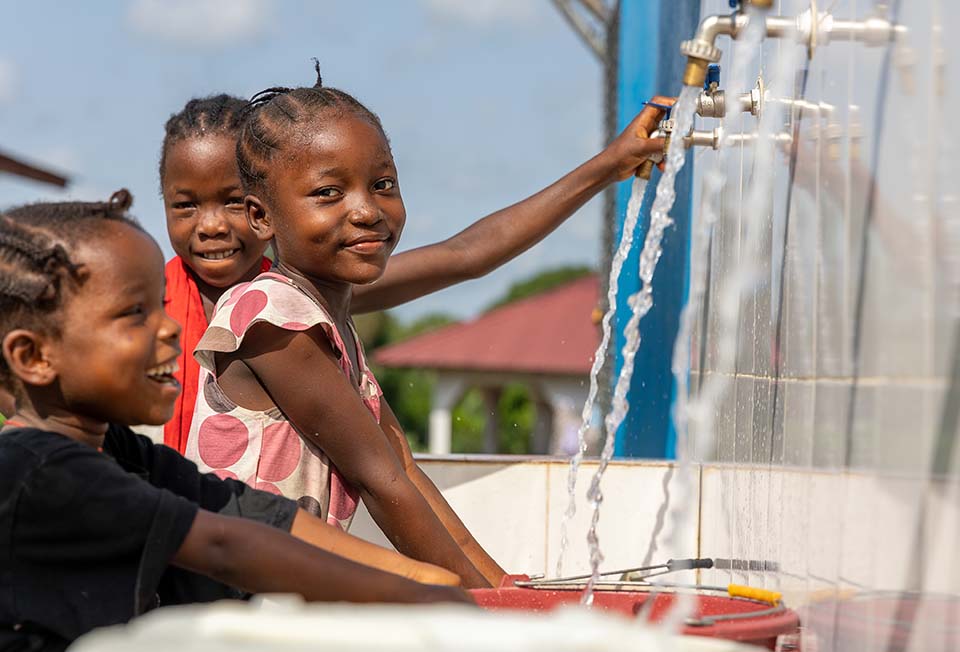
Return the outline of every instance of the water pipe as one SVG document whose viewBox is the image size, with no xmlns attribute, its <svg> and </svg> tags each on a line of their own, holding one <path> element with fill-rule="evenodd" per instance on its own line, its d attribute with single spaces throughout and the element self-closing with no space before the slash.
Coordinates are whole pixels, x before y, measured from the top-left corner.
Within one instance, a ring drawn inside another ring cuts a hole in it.
<svg viewBox="0 0 960 652">
<path fill-rule="evenodd" d="M 691 130 L 684 138 L 684 144 L 686 148 L 699 147 L 707 147 L 718 151 L 722 145 L 733 146 L 755 142 L 760 136 L 756 133 L 739 133 L 725 134 L 722 126 L 709 130 Z M 773 142 L 784 147 L 791 145 L 794 137 L 788 132 L 781 132 L 772 135 Z"/>
<path fill-rule="evenodd" d="M 811 8 L 794 17 L 776 16 L 760 16 L 765 25 L 765 35 L 770 38 L 790 38 L 807 46 L 811 57 L 817 45 L 826 44 L 832 41 L 855 40 L 871 45 L 884 45 L 906 33 L 906 27 L 892 23 L 882 15 L 875 15 L 859 21 L 836 20 L 830 13 L 816 11 L 815 2 L 811 2 Z M 741 11 L 735 11 L 729 15 L 711 15 L 703 19 L 693 39 L 681 42 L 680 51 L 688 60 L 683 77 L 683 84 L 689 86 L 702 86 L 706 80 L 709 64 L 719 62 L 723 53 L 715 44 L 718 37 L 724 34 L 736 40 L 749 23 L 752 17 Z"/>
</svg>

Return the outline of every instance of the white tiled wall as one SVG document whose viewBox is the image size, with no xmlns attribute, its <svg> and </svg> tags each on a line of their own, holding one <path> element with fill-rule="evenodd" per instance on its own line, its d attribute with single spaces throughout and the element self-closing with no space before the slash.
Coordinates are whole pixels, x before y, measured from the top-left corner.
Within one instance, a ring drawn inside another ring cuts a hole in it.
<svg viewBox="0 0 960 652">
<path fill-rule="evenodd" d="M 561 525 L 568 502 L 568 461 L 547 458 L 531 461 L 513 461 L 508 458 L 490 458 L 486 461 L 470 455 L 469 458 L 425 459 L 419 463 L 483 547 L 510 573 L 555 575 L 559 553 Z M 614 462 L 608 468 L 602 484 L 604 497 L 598 529 L 606 569 L 638 567 L 647 555 L 654 531 L 661 533 L 656 539 L 657 547 L 649 554 L 656 560 L 694 556 L 697 546 L 698 469 L 687 470 L 694 493 L 684 502 L 689 508 L 683 521 L 678 521 L 672 513 L 658 514 L 666 491 L 675 499 L 679 498 L 679 471 L 669 464 L 654 462 Z M 586 492 L 598 464 L 591 461 L 581 465 L 577 483 L 577 509 L 568 531 L 570 541 L 562 572 L 567 575 L 589 572 L 588 550 L 586 536 L 592 511 L 586 500 Z M 385 546 L 389 543 L 365 510 L 360 510 L 350 532 Z"/>
<path fill-rule="evenodd" d="M 775 155 L 768 205 L 763 206 L 758 280 L 741 299 L 735 368 L 719 366 L 720 296 L 733 268 L 743 260 L 747 227 L 744 202 L 755 177 L 752 146 L 726 152 L 698 151 L 695 155 L 695 206 L 704 200 L 703 178 L 720 170 L 724 181 L 711 240 L 708 311 L 700 311 L 692 351 L 698 351 L 699 332 L 705 333 L 704 354 L 691 361 L 694 382 L 724 374 L 730 388 L 713 409 L 717 443 L 697 446 L 705 463 L 702 480 L 701 550 L 706 555 L 777 563 L 779 573 L 725 573 L 728 579 L 779 588 L 798 599 L 853 593 L 861 597 L 887 591 L 960 592 L 960 571 L 949 550 L 956 549 L 959 506 L 957 464 L 950 479 L 929 479 L 954 347 L 952 339 L 960 305 L 960 217 L 957 170 L 958 144 L 952 112 L 960 79 L 960 54 L 951 44 L 960 29 L 960 4 L 944 0 L 875 3 L 869 0 L 819 0 L 815 4 L 840 19 L 861 19 L 899 4 L 899 22 L 909 29 L 904 48 L 894 50 L 885 97 L 878 101 L 886 48 L 839 42 L 818 45 L 812 57 L 797 60 L 809 70 L 803 100 L 835 106 L 829 117 L 806 113 L 800 120 L 794 183 L 791 188 L 789 151 Z M 768 87 L 789 88 L 788 97 L 800 97 L 801 68 L 783 70 L 778 64 L 791 45 L 767 39 L 754 61 L 736 61 L 743 48 L 722 36 L 722 86 L 730 96 L 744 92 L 760 74 Z M 864 266 L 861 270 L 862 230 L 873 178 L 877 186 Z M 790 17 L 812 6 L 811 0 L 778 0 L 771 12 Z M 757 118 L 745 114 L 725 126 L 735 132 L 756 130 Z M 730 13 L 727 0 L 703 0 L 702 14 Z M 943 649 L 945 637 L 932 644 L 928 630 L 913 641 L 914 649 Z M 836 649 L 843 636 L 821 632 L 821 649 Z M 857 318 L 857 289 L 863 283 L 862 317 Z M 797 116 L 784 115 L 784 128 L 792 132 Z M 698 129 L 715 127 L 713 119 L 698 119 Z M 875 641 L 857 640 L 858 649 L 874 649 Z M 746 82 L 731 74 L 739 67 L 748 70 Z M 856 337 L 860 338 L 860 356 L 854 359 Z M 851 469 L 844 469 L 849 446 Z"/>
</svg>

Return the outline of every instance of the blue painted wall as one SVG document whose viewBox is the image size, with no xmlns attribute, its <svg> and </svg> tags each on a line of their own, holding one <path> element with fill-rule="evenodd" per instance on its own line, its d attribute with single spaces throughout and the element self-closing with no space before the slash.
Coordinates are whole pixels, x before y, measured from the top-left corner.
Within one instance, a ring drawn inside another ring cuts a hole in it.
<svg viewBox="0 0 960 652">
<path fill-rule="evenodd" d="M 617 436 L 615 454 L 620 457 L 674 458 L 675 436 L 670 417 L 670 410 L 675 391 L 671 368 L 672 348 L 688 286 L 689 220 L 691 208 L 692 157 L 688 157 L 687 164 L 677 180 L 677 200 L 670 214 L 676 223 L 666 231 L 663 241 L 663 253 L 654 278 L 654 306 L 640 324 L 641 342 L 629 396 L 630 410 Z M 700 0 L 622 0 L 620 10 L 620 63 L 618 77 L 618 121 L 621 131 L 642 108 L 644 102 L 655 94 L 676 96 L 679 92 L 685 59 L 679 54 L 679 43 L 694 35 L 699 18 Z M 659 172 L 655 172 L 644 201 L 634 247 L 621 276 L 616 319 L 616 373 L 622 368 L 623 330 L 631 312 L 626 299 L 639 289 L 638 263 Z M 618 189 L 617 207 L 621 228 L 632 183 L 626 181 Z"/>
</svg>

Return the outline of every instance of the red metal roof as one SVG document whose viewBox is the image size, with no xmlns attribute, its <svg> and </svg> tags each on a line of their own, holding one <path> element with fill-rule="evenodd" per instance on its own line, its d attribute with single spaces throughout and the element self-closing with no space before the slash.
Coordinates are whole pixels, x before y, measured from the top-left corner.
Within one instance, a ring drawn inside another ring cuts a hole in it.
<svg viewBox="0 0 960 652">
<path fill-rule="evenodd" d="M 511 303 L 487 313 L 474 320 L 450 325 L 378 350 L 373 355 L 376 362 L 386 367 L 415 367 L 436 369 L 584 375 L 589 374 L 593 356 L 599 343 L 600 334 L 591 317 L 598 300 L 598 281 L 596 276 L 588 276 L 529 298 Z"/>
</svg>

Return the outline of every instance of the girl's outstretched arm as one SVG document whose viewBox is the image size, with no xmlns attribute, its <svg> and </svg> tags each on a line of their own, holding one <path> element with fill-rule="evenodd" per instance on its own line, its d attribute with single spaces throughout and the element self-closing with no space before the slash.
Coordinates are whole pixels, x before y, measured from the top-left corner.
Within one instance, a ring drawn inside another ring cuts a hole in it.
<svg viewBox="0 0 960 652">
<path fill-rule="evenodd" d="M 391 439 L 395 449 L 402 460 L 407 474 L 421 492 L 450 535 L 474 565 L 494 587 L 499 586 L 505 572 L 479 544 L 447 502 L 439 490 L 414 461 L 408 442 L 400 424 L 386 402 L 382 402 L 381 426 Z"/>
<path fill-rule="evenodd" d="M 297 511 L 290 534 L 299 539 L 336 555 L 364 565 L 398 575 L 421 583 L 451 586 L 459 586 L 460 578 L 453 573 L 435 565 L 414 560 L 351 535 L 302 510 Z"/>
<path fill-rule="evenodd" d="M 447 240 L 391 256 L 383 276 L 374 284 L 354 287 L 351 311 L 355 314 L 390 308 L 463 281 L 484 276 L 541 241 L 601 190 L 613 182 L 628 178 L 654 152 L 662 151 L 663 139 L 648 139 L 662 117 L 662 110 L 648 105 L 606 149 L 556 182 L 525 200 L 486 216 Z M 672 98 L 655 97 L 653 103 L 672 104 Z"/>
<path fill-rule="evenodd" d="M 387 602 L 415 603 L 444 601 L 472 602 L 462 590 L 453 587 L 422 584 L 342 558 L 308 544 L 269 526 L 245 519 L 226 516 L 199 510 L 186 538 L 172 561 L 175 565 L 250 592 L 292 592 L 314 601 Z"/>
<path fill-rule="evenodd" d="M 222 378 L 235 371 L 228 367 L 238 365 L 252 373 L 270 399 L 290 420 L 299 432 L 320 447 L 349 483 L 358 490 L 371 515 L 394 546 L 404 555 L 441 566 L 459 576 L 466 587 L 487 587 L 489 583 L 457 545 L 418 488 L 405 473 L 403 464 L 386 435 L 362 402 L 356 389 L 343 374 L 327 337 L 319 326 L 307 331 L 293 332 L 260 322 L 249 329 L 239 352 L 217 357 Z"/>
</svg>

